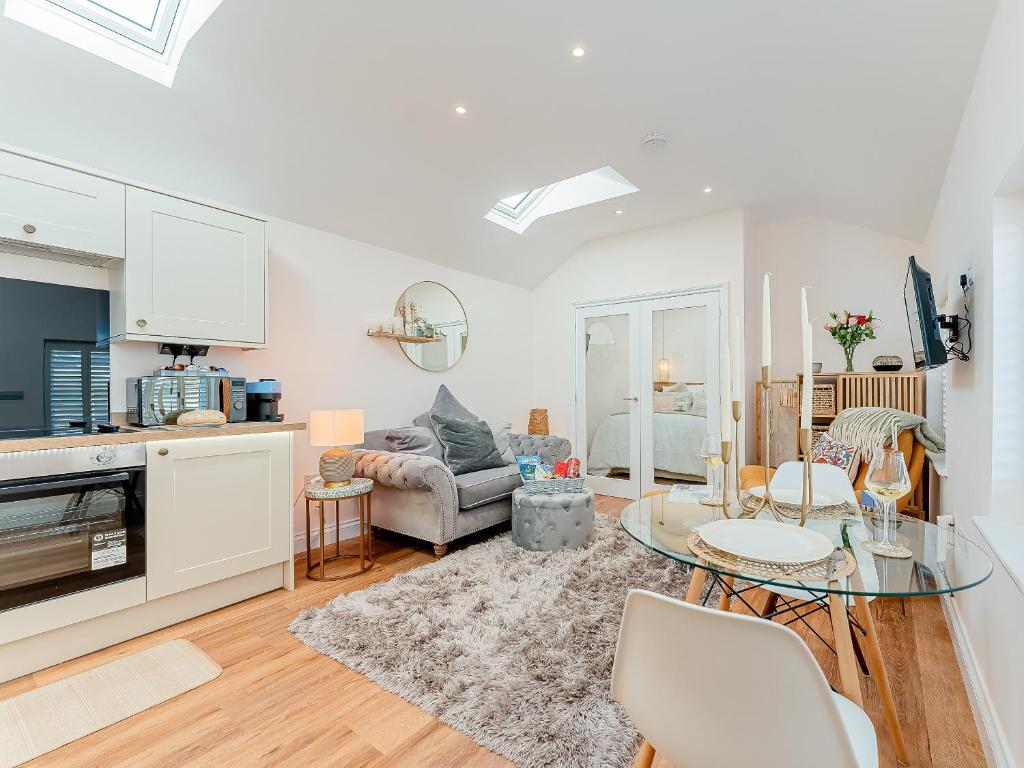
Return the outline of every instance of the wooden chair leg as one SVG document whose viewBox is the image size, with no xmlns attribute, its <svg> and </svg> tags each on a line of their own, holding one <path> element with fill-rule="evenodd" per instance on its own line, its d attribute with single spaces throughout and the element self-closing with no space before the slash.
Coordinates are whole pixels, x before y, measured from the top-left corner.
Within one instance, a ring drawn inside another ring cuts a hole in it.
<svg viewBox="0 0 1024 768">
<path fill-rule="evenodd" d="M 855 654 L 862 674 L 866 676 L 870 676 L 870 671 L 865 660 L 858 635 L 858 634 L 851 624 L 851 638 Z"/>
<path fill-rule="evenodd" d="M 719 609 L 728 613 L 731 609 L 731 606 L 729 596 L 731 590 L 735 582 L 734 576 L 726 576 L 722 578 L 723 586 L 719 602 Z"/>
<path fill-rule="evenodd" d="M 633 764 L 633 768 L 651 768 L 655 755 L 655 749 L 648 741 L 644 740 L 637 754 Z"/>
<path fill-rule="evenodd" d="M 704 585 L 706 578 L 706 572 L 705 568 L 695 567 L 691 575 L 691 579 L 686 596 L 685 601 L 691 604 L 699 604 L 701 600 Z"/>
<path fill-rule="evenodd" d="M 761 611 L 761 616 L 765 617 L 775 612 L 777 608 L 780 597 L 779 594 L 772 592 L 768 592 L 768 596 Z"/>
<path fill-rule="evenodd" d="M 833 632 L 833 640 L 837 655 L 842 690 L 842 694 L 863 709 L 863 699 L 853 645 L 845 597 L 833 592 L 828 595 L 829 609 Z M 830 582 L 830 586 L 834 585 L 834 589 L 839 590 L 838 582 Z"/>
</svg>

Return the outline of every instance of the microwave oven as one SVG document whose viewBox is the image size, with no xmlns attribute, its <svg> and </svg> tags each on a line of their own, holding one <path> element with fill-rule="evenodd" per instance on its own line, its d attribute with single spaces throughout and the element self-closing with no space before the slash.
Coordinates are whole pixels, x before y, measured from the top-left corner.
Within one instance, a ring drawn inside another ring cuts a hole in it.
<svg viewBox="0 0 1024 768">
<path fill-rule="evenodd" d="M 213 375 L 193 375 L 177 376 L 151 375 L 128 379 L 126 383 L 126 413 L 129 423 L 141 426 L 155 426 L 165 424 L 168 416 L 198 409 L 222 411 L 228 422 L 246 421 L 246 402 L 245 379 Z"/>
</svg>

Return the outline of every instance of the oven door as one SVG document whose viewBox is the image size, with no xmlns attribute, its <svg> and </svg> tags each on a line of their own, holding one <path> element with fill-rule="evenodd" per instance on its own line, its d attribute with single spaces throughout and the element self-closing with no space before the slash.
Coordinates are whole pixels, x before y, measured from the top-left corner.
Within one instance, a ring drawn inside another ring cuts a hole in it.
<svg viewBox="0 0 1024 768">
<path fill-rule="evenodd" d="M 0 482 L 0 611 L 6 610 L 135 577 L 145 575 L 145 471 L 141 466 L 119 470 Z"/>
</svg>

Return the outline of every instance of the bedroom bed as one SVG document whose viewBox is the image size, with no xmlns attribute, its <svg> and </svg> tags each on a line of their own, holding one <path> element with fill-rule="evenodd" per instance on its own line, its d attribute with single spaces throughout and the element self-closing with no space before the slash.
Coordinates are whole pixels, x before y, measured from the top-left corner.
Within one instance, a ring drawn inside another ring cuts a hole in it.
<svg viewBox="0 0 1024 768">
<path fill-rule="evenodd" d="M 707 418 L 702 412 L 674 411 L 654 411 L 653 416 L 653 439 L 655 475 L 667 478 L 704 481 L 706 477 L 706 466 L 700 454 L 704 436 L 707 431 Z M 587 460 L 587 473 L 596 476 L 606 476 L 627 470 L 630 464 L 629 449 L 629 413 L 617 413 L 606 417 L 598 427 L 593 438 Z"/>
</svg>

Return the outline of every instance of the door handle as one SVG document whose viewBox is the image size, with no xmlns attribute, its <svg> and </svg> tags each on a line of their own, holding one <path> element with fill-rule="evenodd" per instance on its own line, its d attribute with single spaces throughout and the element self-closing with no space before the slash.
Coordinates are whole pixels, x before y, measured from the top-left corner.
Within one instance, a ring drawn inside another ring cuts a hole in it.
<svg viewBox="0 0 1024 768">
<path fill-rule="evenodd" d="M 635 396 L 630 396 L 632 397 L 624 397 L 623 400 L 626 401 L 637 402 L 639 401 L 639 397 Z"/>
<path fill-rule="evenodd" d="M 159 456 L 164 456 L 168 455 L 169 452 L 167 448 L 159 448 L 157 452 Z"/>
</svg>

